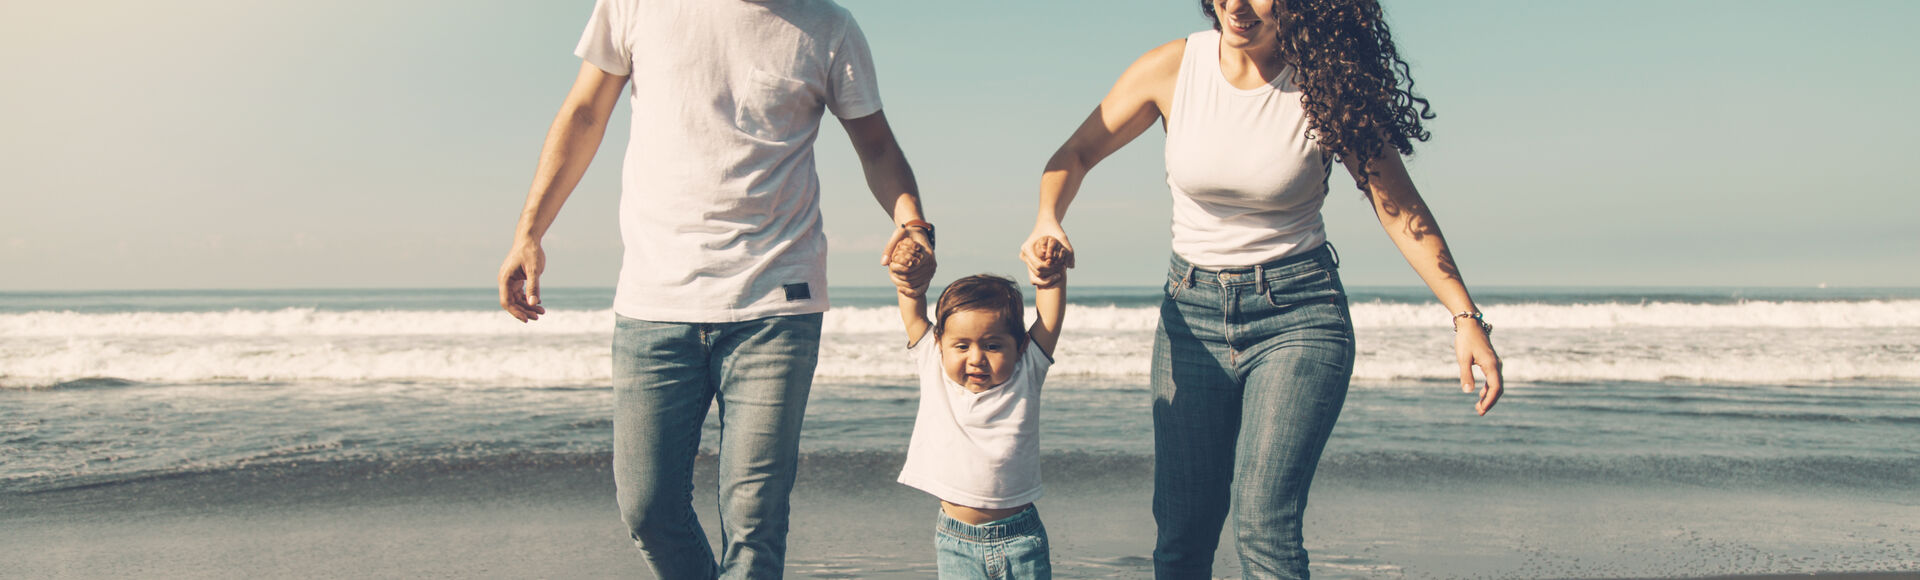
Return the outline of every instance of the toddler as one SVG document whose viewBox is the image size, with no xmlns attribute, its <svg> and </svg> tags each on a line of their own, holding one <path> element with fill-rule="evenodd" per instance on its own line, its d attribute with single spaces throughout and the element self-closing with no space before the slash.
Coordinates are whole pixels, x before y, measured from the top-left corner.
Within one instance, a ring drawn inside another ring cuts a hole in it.
<svg viewBox="0 0 1920 580">
<path fill-rule="evenodd" d="M 897 481 L 937 496 L 941 505 L 936 526 L 936 556 L 940 577 L 947 580 L 976 578 L 1051 578 L 1047 535 L 1032 502 L 1041 496 L 1038 432 L 1041 387 L 1050 365 L 1064 315 L 1066 247 L 1047 237 L 1038 242 L 1054 273 L 1036 293 L 1037 322 L 1023 330 L 1023 299 L 1015 282 L 992 275 L 974 275 L 952 282 L 939 297 L 933 320 L 928 321 L 925 288 L 902 289 L 898 300 L 912 358 L 918 373 L 921 398 L 905 464 Z M 907 242 L 891 261 L 898 267 L 916 259 L 917 245 Z"/>
</svg>

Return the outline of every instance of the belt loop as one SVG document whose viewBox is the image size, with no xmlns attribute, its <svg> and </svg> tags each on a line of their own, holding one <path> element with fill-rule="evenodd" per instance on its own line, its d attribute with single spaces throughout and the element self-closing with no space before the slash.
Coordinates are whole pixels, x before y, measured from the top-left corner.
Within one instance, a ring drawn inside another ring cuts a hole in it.
<svg viewBox="0 0 1920 580">
<path fill-rule="evenodd" d="M 1324 243 L 1328 251 L 1333 268 L 1338 268 L 1340 262 L 1338 253 L 1333 244 L 1329 241 Z"/>
<path fill-rule="evenodd" d="M 1268 282 L 1264 274 L 1264 265 L 1256 265 L 1254 268 L 1254 274 L 1257 280 L 1257 292 L 1263 296 L 1269 294 Z"/>
<path fill-rule="evenodd" d="M 1185 288 L 1192 288 L 1194 285 L 1194 274 L 1196 267 L 1190 264 L 1182 280 L 1182 283 Z"/>
</svg>

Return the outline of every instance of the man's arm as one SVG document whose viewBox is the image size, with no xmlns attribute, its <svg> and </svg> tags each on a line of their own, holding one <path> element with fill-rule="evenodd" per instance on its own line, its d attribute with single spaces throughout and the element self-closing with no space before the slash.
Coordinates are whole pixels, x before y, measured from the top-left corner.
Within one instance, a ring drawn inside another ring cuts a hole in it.
<svg viewBox="0 0 1920 580">
<path fill-rule="evenodd" d="M 521 322 L 537 319 L 545 310 L 540 301 L 539 277 L 545 268 L 541 240 L 595 155 L 604 135 L 608 120 L 628 77 L 610 74 L 587 62 L 582 62 L 580 71 L 547 135 L 532 184 L 515 231 L 515 240 L 498 274 L 500 306 Z"/>
<path fill-rule="evenodd" d="M 862 164 L 866 181 L 876 200 L 891 216 L 896 228 L 881 253 L 883 265 L 889 265 L 891 274 L 899 290 L 904 293 L 924 291 L 935 271 L 934 243 L 921 228 L 905 226 L 911 222 L 924 220 L 917 185 L 911 169 L 882 111 L 855 119 L 840 119 Z M 926 250 L 926 257 L 911 266 L 895 263 L 892 259 L 895 244 L 904 239 L 911 239 Z"/>
</svg>

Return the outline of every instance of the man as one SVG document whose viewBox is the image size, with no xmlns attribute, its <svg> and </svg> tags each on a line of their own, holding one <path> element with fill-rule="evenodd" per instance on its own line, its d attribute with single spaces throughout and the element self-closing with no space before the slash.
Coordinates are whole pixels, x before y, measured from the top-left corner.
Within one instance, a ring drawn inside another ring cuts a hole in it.
<svg viewBox="0 0 1920 580">
<path fill-rule="evenodd" d="M 916 183 L 884 117 L 866 40 L 849 13 L 829 0 L 599 0 L 576 51 L 583 66 L 548 135 L 513 245 L 499 273 L 501 306 L 524 323 L 545 313 L 538 292 L 544 258 L 540 241 L 596 152 L 619 94 L 633 78 L 631 139 L 623 168 L 620 220 L 625 250 L 614 306 L 615 477 L 623 520 L 658 578 L 779 578 L 784 564 L 790 495 L 798 461 L 798 440 L 818 351 L 822 314 L 828 307 L 823 234 L 812 146 L 824 111 L 832 111 L 851 137 L 873 194 L 897 225 L 883 256 L 903 239 L 931 250 L 933 228 L 922 219 Z M 691 506 L 693 465 L 707 408 L 716 402 L 722 423 L 718 460 L 722 554 L 717 562 Z M 926 259 L 912 269 L 895 268 L 894 283 L 916 288 L 931 278 L 935 261 Z"/>
</svg>

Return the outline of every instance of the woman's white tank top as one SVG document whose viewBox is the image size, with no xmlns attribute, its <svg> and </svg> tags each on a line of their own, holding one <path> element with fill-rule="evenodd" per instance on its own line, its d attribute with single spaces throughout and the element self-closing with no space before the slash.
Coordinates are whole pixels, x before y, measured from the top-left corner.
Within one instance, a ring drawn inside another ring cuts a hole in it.
<svg viewBox="0 0 1920 580">
<path fill-rule="evenodd" d="M 1200 267 L 1219 268 L 1257 265 L 1314 249 L 1327 240 L 1320 211 L 1327 193 L 1332 158 L 1308 134 L 1308 120 L 1290 67 L 1269 84 L 1251 89 L 1237 89 L 1226 80 L 1219 64 L 1220 32 L 1209 30 L 1189 35 L 1166 126 L 1165 162 L 1172 199 L 1172 244 L 1175 254 Z"/>
</svg>

